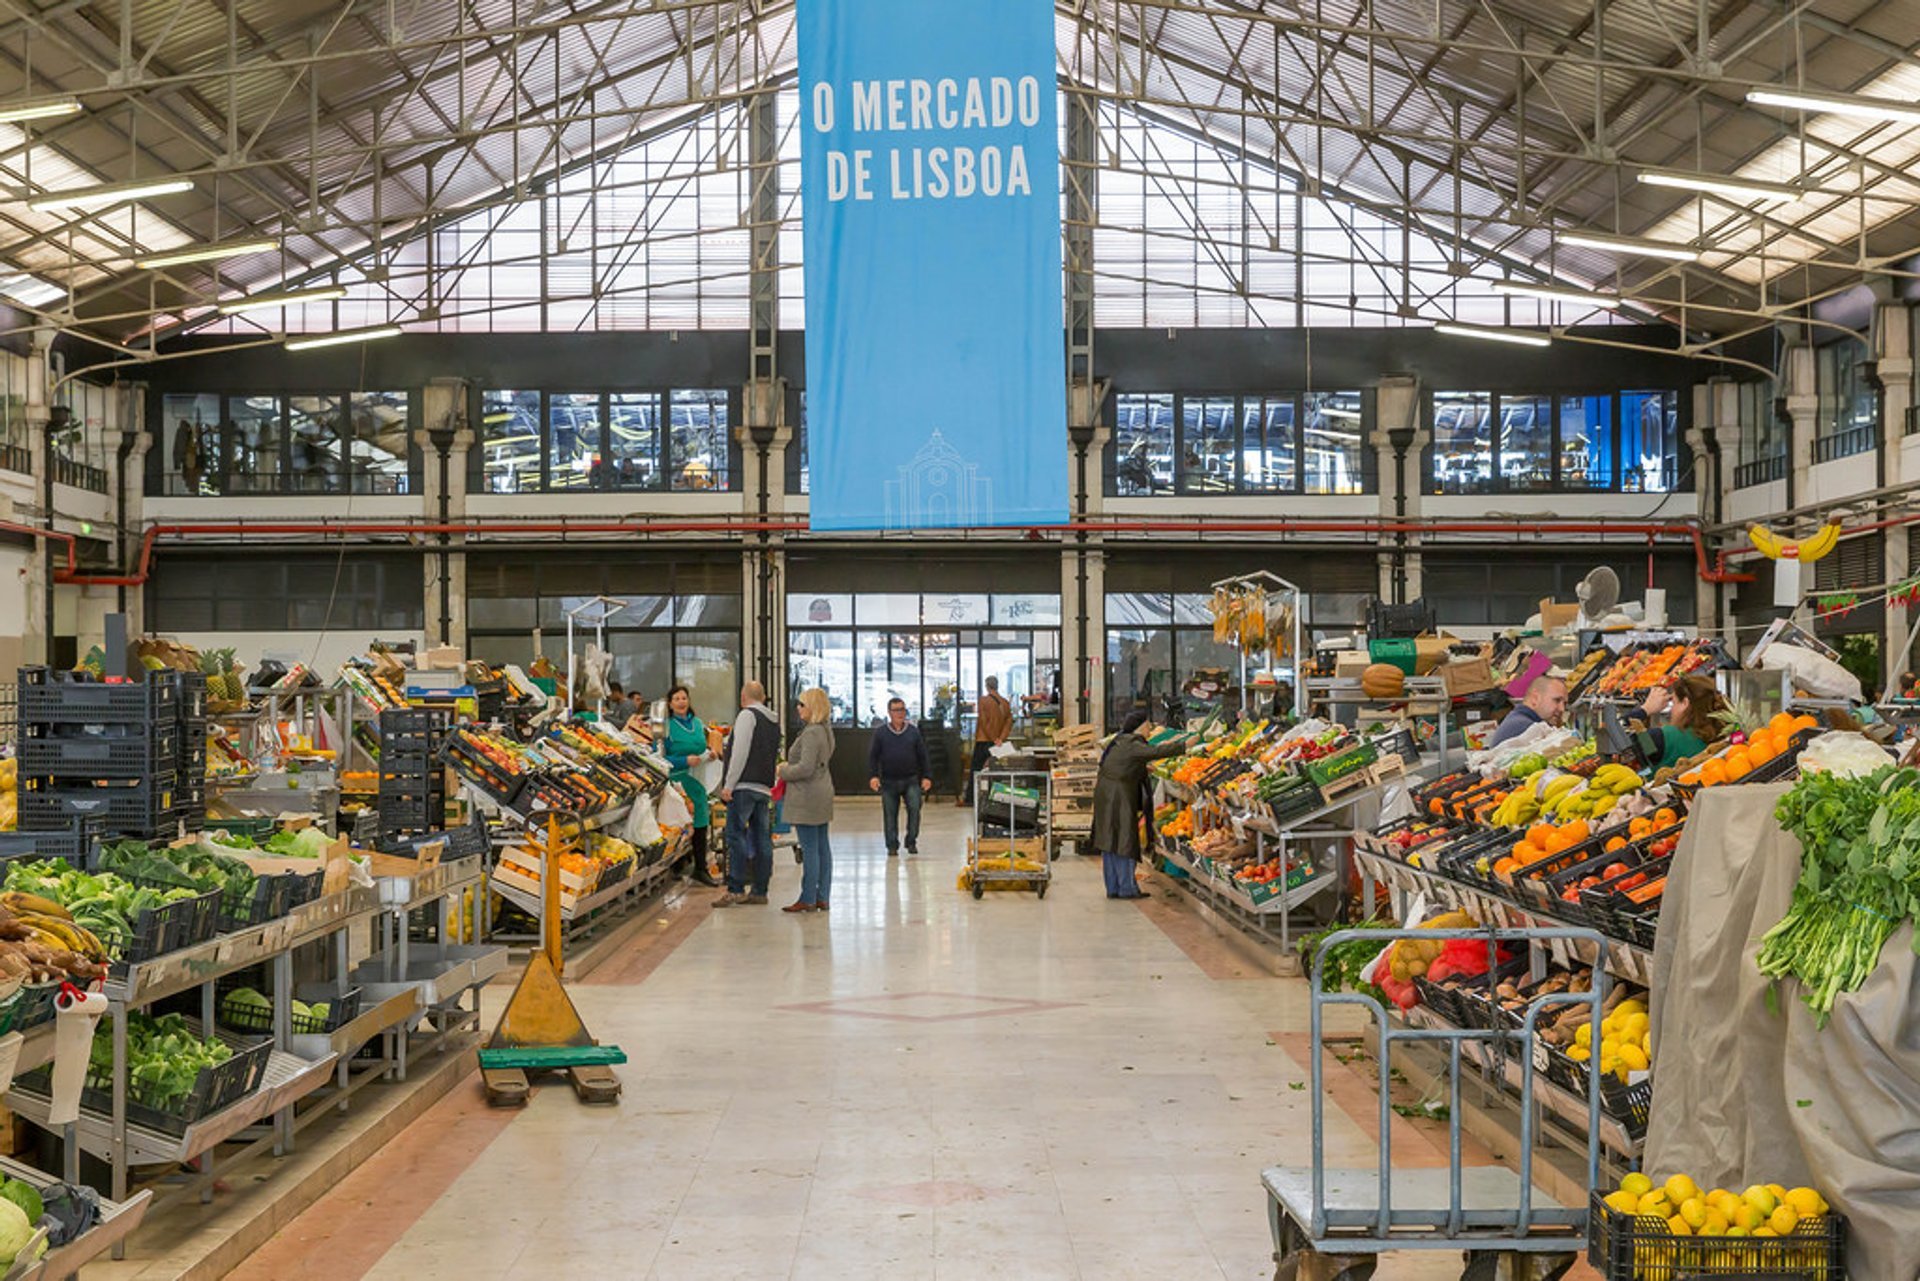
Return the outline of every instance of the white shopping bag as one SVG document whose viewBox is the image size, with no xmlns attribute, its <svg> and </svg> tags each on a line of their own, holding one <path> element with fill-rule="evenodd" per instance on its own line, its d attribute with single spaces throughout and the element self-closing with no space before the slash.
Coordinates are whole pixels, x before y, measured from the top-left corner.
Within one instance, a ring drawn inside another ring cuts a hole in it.
<svg viewBox="0 0 1920 1281">
<path fill-rule="evenodd" d="M 692 822 L 693 812 L 685 794 L 678 785 L 670 784 L 663 792 L 659 800 L 653 807 L 656 825 L 685 827 Z"/>
<path fill-rule="evenodd" d="M 656 803 L 652 797 L 642 796 L 634 801 L 624 827 L 624 839 L 637 848 L 644 849 L 659 843 L 663 837 L 657 817 Z M 680 794 L 677 788 L 669 788 L 665 794 L 678 798 Z"/>
</svg>

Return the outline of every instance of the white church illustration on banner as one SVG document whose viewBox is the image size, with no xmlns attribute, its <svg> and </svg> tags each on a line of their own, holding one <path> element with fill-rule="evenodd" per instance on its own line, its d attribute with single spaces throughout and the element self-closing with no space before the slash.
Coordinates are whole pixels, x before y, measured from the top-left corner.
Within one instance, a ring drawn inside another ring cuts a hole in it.
<svg viewBox="0 0 1920 1281">
<path fill-rule="evenodd" d="M 886 483 L 886 529 L 909 529 L 931 527 L 975 527 L 993 524 L 992 480 L 978 476 L 978 466 L 965 460 L 936 429 L 912 459 L 898 469 L 898 478 Z"/>
</svg>

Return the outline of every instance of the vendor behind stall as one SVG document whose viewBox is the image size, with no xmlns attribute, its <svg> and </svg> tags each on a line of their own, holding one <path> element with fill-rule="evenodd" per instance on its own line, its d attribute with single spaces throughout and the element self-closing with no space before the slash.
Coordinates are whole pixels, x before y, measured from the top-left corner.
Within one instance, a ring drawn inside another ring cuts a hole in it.
<svg viewBox="0 0 1920 1281">
<path fill-rule="evenodd" d="M 1711 678 L 1695 674 L 1682 677 L 1664 686 L 1656 686 L 1647 693 L 1641 709 L 1647 719 L 1647 729 L 1641 741 L 1642 749 L 1653 769 L 1665 768 L 1705 750 L 1707 744 L 1720 737 L 1719 717 L 1728 707 Z"/>
<path fill-rule="evenodd" d="M 1545 722 L 1555 726 L 1561 725 L 1565 718 L 1568 692 L 1565 680 L 1544 674 L 1530 682 L 1522 703 L 1514 707 L 1485 745 L 1491 748 L 1518 737 L 1536 725 Z"/>
</svg>

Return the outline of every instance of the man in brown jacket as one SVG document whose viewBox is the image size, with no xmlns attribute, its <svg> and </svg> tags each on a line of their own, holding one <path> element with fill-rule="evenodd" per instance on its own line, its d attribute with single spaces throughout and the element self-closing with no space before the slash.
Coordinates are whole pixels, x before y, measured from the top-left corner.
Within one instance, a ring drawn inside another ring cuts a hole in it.
<svg viewBox="0 0 1920 1281">
<path fill-rule="evenodd" d="M 1013 722 L 1011 703 L 998 692 L 998 677 L 990 675 L 985 678 L 985 690 L 978 703 L 976 711 L 976 733 L 966 795 L 961 798 L 961 805 L 970 804 L 973 796 L 973 779 L 990 760 L 992 748 L 1006 741 L 1012 732 Z"/>
</svg>

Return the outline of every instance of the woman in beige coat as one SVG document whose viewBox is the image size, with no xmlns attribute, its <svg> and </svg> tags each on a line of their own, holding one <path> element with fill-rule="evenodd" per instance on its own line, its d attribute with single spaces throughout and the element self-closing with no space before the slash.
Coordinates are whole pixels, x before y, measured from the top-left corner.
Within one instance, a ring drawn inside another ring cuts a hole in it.
<svg viewBox="0 0 1920 1281">
<path fill-rule="evenodd" d="M 835 742 L 830 726 L 830 703 L 824 689 L 814 688 L 804 691 L 797 700 L 804 725 L 778 775 L 787 782 L 782 815 L 794 831 L 801 849 L 803 868 L 799 898 L 783 910 L 789 912 L 828 911 L 832 864 L 829 829 L 835 799 L 830 767 Z"/>
</svg>

